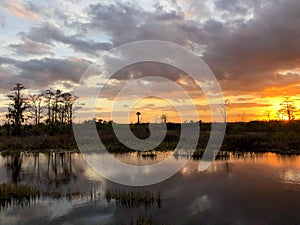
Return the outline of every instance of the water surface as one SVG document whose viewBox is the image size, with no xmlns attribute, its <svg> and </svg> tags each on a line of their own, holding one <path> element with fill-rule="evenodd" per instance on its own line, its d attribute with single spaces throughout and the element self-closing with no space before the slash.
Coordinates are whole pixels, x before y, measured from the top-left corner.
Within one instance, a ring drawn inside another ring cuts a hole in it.
<svg viewBox="0 0 300 225">
<path fill-rule="evenodd" d="M 286 156 L 273 153 L 230 153 L 228 157 L 217 160 L 204 172 L 198 171 L 199 161 L 195 160 L 190 160 L 183 169 L 171 178 L 161 183 L 145 187 L 128 187 L 113 183 L 97 175 L 86 163 L 81 154 L 69 153 L 45 153 L 27 154 L 23 153 L 18 156 L 0 156 L 0 182 L 29 184 L 43 190 L 59 191 L 63 193 L 80 191 L 81 195 L 70 198 L 65 197 L 57 199 L 42 196 L 38 199 L 30 201 L 23 205 L 13 204 L 0 209 L 0 224 L 56 224 L 130 224 L 142 218 L 147 219 L 153 224 L 219 224 L 248 225 L 259 224 L 300 224 L 300 156 Z M 161 197 L 161 204 L 138 204 L 134 205 L 122 204 L 114 199 L 108 200 L 105 194 L 109 191 L 119 191 L 123 193 L 133 192 L 150 193 L 155 196 L 159 193 Z M 132 154 L 116 155 L 116 158 L 128 163 L 139 164 L 151 164 L 166 157 L 169 153 L 158 153 L 154 156 L 145 157 Z"/>
</svg>

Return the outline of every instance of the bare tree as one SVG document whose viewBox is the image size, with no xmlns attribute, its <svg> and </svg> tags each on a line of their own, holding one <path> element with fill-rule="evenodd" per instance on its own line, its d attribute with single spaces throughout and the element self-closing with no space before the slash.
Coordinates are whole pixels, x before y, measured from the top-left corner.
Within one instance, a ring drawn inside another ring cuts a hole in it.
<svg viewBox="0 0 300 225">
<path fill-rule="evenodd" d="M 36 126 L 39 124 L 40 124 L 40 120 L 42 119 L 42 115 L 43 109 L 44 108 L 42 104 L 43 100 L 43 95 L 41 94 L 35 94 L 33 95 L 29 95 L 28 104 L 28 109 L 27 111 L 28 117 L 33 119 Z"/>
<path fill-rule="evenodd" d="M 160 118 L 161 118 L 162 123 L 167 123 L 167 115 L 164 113 L 163 113 Z"/>
<path fill-rule="evenodd" d="M 72 124 L 73 113 L 79 109 L 80 107 L 81 106 L 76 106 L 75 103 L 77 99 L 77 97 L 72 95 L 71 93 L 63 93 L 61 94 L 62 100 L 62 105 L 63 103 L 61 114 L 61 122 L 64 123 Z"/>
<path fill-rule="evenodd" d="M 295 119 L 296 112 L 298 111 L 298 110 L 295 105 L 294 102 L 287 97 L 285 97 L 285 98 L 280 105 L 282 107 L 278 110 L 278 114 L 281 119 L 285 118 L 286 116 L 289 122 Z"/>
<path fill-rule="evenodd" d="M 8 108 L 8 114 L 6 115 L 10 122 L 12 122 L 12 123 L 14 127 L 14 131 L 15 135 L 20 136 L 21 136 L 21 125 L 24 121 L 24 114 L 27 107 L 26 101 L 27 99 L 23 96 L 22 91 L 26 88 L 22 85 L 24 84 L 17 83 L 13 89 L 11 94 L 7 95 L 7 96 L 11 101 Z"/>
<path fill-rule="evenodd" d="M 269 110 L 267 110 L 264 116 L 267 116 L 267 121 L 270 122 L 271 120 L 271 111 Z"/>
<path fill-rule="evenodd" d="M 46 100 L 47 109 L 48 113 L 47 111 L 47 118 L 48 116 L 46 123 L 49 125 L 53 125 L 53 121 L 52 119 L 53 117 L 52 104 L 54 100 L 54 96 L 55 94 L 54 92 L 51 88 L 47 90 L 46 91 L 43 95 L 44 96 Z"/>
<path fill-rule="evenodd" d="M 70 93 L 66 92 L 64 94 L 62 90 L 58 90 L 54 91 L 51 88 L 44 93 L 45 100 L 46 98 L 47 115 L 48 119 L 47 120 L 47 124 L 61 123 L 61 124 L 65 123 L 72 124 L 72 119 L 76 111 L 82 107 L 76 104 L 78 98 Z"/>
<path fill-rule="evenodd" d="M 245 122 L 246 116 L 246 112 L 244 111 L 240 114 L 238 114 L 239 119 L 241 122 Z"/>
<path fill-rule="evenodd" d="M 54 96 L 54 100 L 52 110 L 53 110 L 52 115 L 52 121 L 55 123 L 59 122 L 58 121 L 59 116 L 61 107 L 60 108 L 60 103 L 62 103 L 61 97 L 62 91 L 58 89 L 58 91 L 57 89 Z"/>
</svg>

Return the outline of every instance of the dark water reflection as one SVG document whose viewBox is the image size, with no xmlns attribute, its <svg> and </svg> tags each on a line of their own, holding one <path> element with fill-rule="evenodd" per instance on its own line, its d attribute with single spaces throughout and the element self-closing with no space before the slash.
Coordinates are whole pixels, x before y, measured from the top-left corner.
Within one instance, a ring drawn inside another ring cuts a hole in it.
<svg viewBox="0 0 300 225">
<path fill-rule="evenodd" d="M 66 198 L 54 199 L 42 197 L 24 207 L 13 205 L 0 211 L 0 224 L 95 224 L 130 224 L 141 217 L 149 218 L 153 224 L 235 224 L 300 224 L 300 156 L 285 156 L 272 153 L 259 154 L 253 153 L 231 153 L 227 156 L 214 162 L 205 172 L 198 172 L 199 161 L 192 160 L 179 172 L 171 178 L 161 183 L 146 187 L 127 187 L 110 182 L 98 176 L 92 169 L 88 167 L 80 154 L 70 153 L 27 154 L 22 153 L 18 155 L 0 157 L 0 182 L 29 184 L 43 190 L 54 190 L 62 192 L 77 191 L 84 193 L 83 197 L 70 199 Z M 108 202 L 105 195 L 110 189 L 122 193 L 151 193 L 155 196 L 158 192 L 162 199 L 159 208 L 156 203 L 147 207 L 142 205 L 127 207 L 112 199 Z M 132 154 L 115 156 L 120 160 L 133 163 L 136 159 L 138 164 L 150 164 L 165 157 L 168 153 L 158 154 L 154 157 L 142 157 Z"/>
</svg>

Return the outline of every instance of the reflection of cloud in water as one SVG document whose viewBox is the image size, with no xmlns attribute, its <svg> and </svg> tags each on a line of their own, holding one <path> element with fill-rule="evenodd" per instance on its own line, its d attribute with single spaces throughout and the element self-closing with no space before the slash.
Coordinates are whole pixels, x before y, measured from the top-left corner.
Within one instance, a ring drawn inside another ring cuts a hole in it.
<svg viewBox="0 0 300 225">
<path fill-rule="evenodd" d="M 211 208 L 212 206 L 211 202 L 208 197 L 207 195 L 203 195 L 199 197 L 193 202 L 192 203 L 190 209 L 191 207 L 191 213 L 194 214 L 200 213 L 207 209 Z"/>
<path fill-rule="evenodd" d="M 289 184 L 300 184 L 300 173 L 299 171 L 287 170 L 287 172 L 286 170 L 282 176 L 281 174 L 281 179 L 282 179 L 284 183 Z"/>
<path fill-rule="evenodd" d="M 173 177 L 161 183 L 144 189 L 152 192 L 161 191 L 163 199 L 162 209 L 154 208 L 148 209 L 147 213 L 152 214 L 154 219 L 159 218 L 161 223 L 174 224 L 274 224 L 299 224 L 300 219 L 299 214 L 300 183 L 300 170 L 298 166 L 300 156 L 285 156 L 270 154 L 232 154 L 228 160 L 217 160 L 204 172 L 198 172 L 199 161 L 193 160 L 189 161 L 183 169 Z M 87 168 L 86 164 L 81 156 L 75 154 L 72 161 L 72 170 L 66 170 L 76 175 L 76 179 L 63 183 L 59 183 L 59 188 L 67 190 L 71 184 L 76 188 L 82 189 L 85 193 L 95 187 L 101 192 L 99 197 L 93 201 L 88 197 L 81 199 L 74 199 L 70 202 L 66 199 L 58 200 L 40 199 L 33 203 L 22 208 L 13 206 L 0 212 L 0 225 L 28 225 L 35 224 L 52 225 L 113 224 L 128 224 L 131 219 L 138 215 L 139 208 L 116 208 L 115 202 L 107 203 L 104 194 L 107 189 L 135 191 L 139 189 L 126 187 L 110 182 L 102 183 L 92 169 Z M 33 172 L 34 159 L 31 155 L 28 160 L 23 162 L 21 171 L 25 173 L 22 182 L 27 184 L 36 179 L 38 175 L 45 175 L 48 170 L 48 162 L 50 162 L 50 172 L 51 177 L 55 176 L 52 166 L 52 161 L 55 166 L 55 156 L 50 161 L 42 154 L 40 158 L 39 174 L 35 169 Z M 57 175 L 65 171 L 65 166 L 61 166 L 61 157 L 57 155 Z M 0 157 L 3 166 L 0 170 L 0 174 L 10 176 L 5 165 L 6 158 Z M 41 179 L 41 186 L 46 185 L 45 180 Z M 70 165 L 64 159 L 64 165 Z M 129 157 L 129 154 L 118 157 Z"/>
<path fill-rule="evenodd" d="M 54 202 L 44 202 L 42 201 L 36 204 L 23 208 L 14 207 L 16 208 L 11 208 L 7 211 L 6 212 L 1 214 L 1 224 L 7 224 L 11 225 L 18 224 L 35 224 L 34 221 L 44 220 L 45 218 L 52 219 L 61 216 L 65 215 L 71 208 L 71 205 L 65 202 L 55 202 L 55 204 L 52 203 Z"/>
<path fill-rule="evenodd" d="M 78 225 L 87 224 L 91 225 L 95 224 L 112 224 L 113 214 L 113 205 L 101 204 L 85 204 L 84 201 L 75 201 L 71 204 L 68 202 L 63 201 L 63 202 L 58 201 L 54 203 L 45 201 L 28 207 L 22 208 L 12 208 L 7 211 L 0 213 L 1 217 L 1 225 L 16 225 L 14 224 L 25 225 L 39 224 L 48 225 L 67 224 Z"/>
<path fill-rule="evenodd" d="M 89 224 L 111 224 L 111 221 L 113 217 L 113 214 L 108 214 L 104 215 L 96 215 L 92 217 L 87 218 L 86 217 L 84 221 L 89 221 Z"/>
<path fill-rule="evenodd" d="M 17 218 L 13 215 L 6 215 L 5 213 L 1 212 L 0 211 L 1 225 L 12 225 L 17 224 Z"/>
<path fill-rule="evenodd" d="M 73 207 L 70 211 L 63 216 L 57 218 L 51 221 L 52 222 L 47 224 L 54 224 L 52 225 L 60 224 L 66 224 L 79 225 L 86 224 L 93 225 L 104 224 L 102 225 L 109 224 L 113 224 L 113 215 L 114 207 L 116 207 L 112 204 L 113 205 L 102 204 L 98 202 L 99 203 L 83 204 L 76 206 L 78 207 Z"/>
</svg>

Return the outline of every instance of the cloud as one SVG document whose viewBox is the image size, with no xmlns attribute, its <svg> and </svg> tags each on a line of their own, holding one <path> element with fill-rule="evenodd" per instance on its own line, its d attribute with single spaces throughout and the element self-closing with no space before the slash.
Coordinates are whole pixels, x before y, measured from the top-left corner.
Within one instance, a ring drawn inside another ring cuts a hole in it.
<svg viewBox="0 0 300 225">
<path fill-rule="evenodd" d="M 296 84 L 296 82 L 292 84 L 287 85 L 283 85 L 282 87 L 275 86 L 271 86 L 264 89 L 264 91 L 260 93 L 260 96 L 263 97 L 268 97 L 285 96 L 298 96 L 298 98 L 300 94 L 299 90 L 300 86 L 299 78 Z M 299 99 L 298 100 L 299 102 Z"/>
<path fill-rule="evenodd" d="M 0 83 L 0 93 L 4 93 L 6 94 L 8 90 L 9 90 L 16 84 L 17 78 L 14 72 L 10 70 L 10 69 L 6 67 L 7 68 L 0 67 L 0 78 L 1 82 Z M 1 58 L 0 60 L 0 66 L 1 64 Z"/>
<path fill-rule="evenodd" d="M 0 27 L 4 28 L 3 27 L 5 26 L 6 22 L 6 18 L 2 15 L 0 15 Z"/>
<path fill-rule="evenodd" d="M 51 52 L 51 48 L 49 46 L 42 43 L 36 42 L 23 38 L 23 40 L 18 44 L 10 44 L 9 47 L 13 50 L 14 50 L 17 55 L 43 55 L 48 54 L 52 55 L 55 53 Z"/>
<path fill-rule="evenodd" d="M 180 70 L 170 65 L 160 63 L 156 62 L 141 62 L 143 63 L 138 63 L 131 65 L 128 66 L 120 70 L 116 73 L 114 74 L 112 78 L 118 80 L 123 80 L 138 79 L 143 77 L 152 76 L 164 77 L 172 81 L 177 81 L 183 76 L 183 72 Z"/>
<path fill-rule="evenodd" d="M 276 76 L 277 70 L 295 68 L 300 62 L 299 54 L 300 50 L 299 38 L 300 34 L 300 27 L 294 25 L 300 23 L 299 11 L 300 2 L 289 0 L 282 2 L 273 1 L 269 3 L 259 0 L 253 1 L 232 0 L 228 1 L 215 1 L 215 12 L 217 18 L 208 17 L 204 20 L 197 21 L 189 18 L 178 8 L 168 10 L 158 5 L 155 11 L 146 11 L 138 6 L 117 4 L 93 4 L 89 6 L 88 12 L 90 16 L 90 22 L 86 25 L 91 29 L 105 31 L 111 36 L 112 42 L 116 45 L 138 40 L 156 39 L 174 42 L 187 47 L 192 46 L 200 46 L 204 59 L 212 69 L 225 91 L 233 91 L 256 92 L 264 90 L 267 86 L 277 86 L 288 85 L 298 80 L 298 76 L 290 74 L 284 77 Z M 203 4 L 195 4 L 194 8 L 203 6 Z M 124 77 L 132 75 L 128 73 Z"/>
<path fill-rule="evenodd" d="M 17 62 L 17 60 L 11 58 L 5 57 L 0 56 L 0 65 L 7 64 L 13 64 Z"/>
<path fill-rule="evenodd" d="M 46 23 L 39 27 L 33 27 L 27 32 L 21 32 L 18 34 L 22 37 L 20 38 L 31 41 L 31 43 L 35 42 L 39 44 L 45 44 L 49 46 L 54 46 L 55 42 L 62 43 L 69 46 L 77 52 L 83 52 L 94 55 L 99 51 L 104 50 L 108 50 L 112 48 L 111 43 L 107 42 L 96 42 L 83 37 L 82 35 L 67 35 L 60 29 L 55 25 L 48 23 Z"/>
<path fill-rule="evenodd" d="M 34 89 L 39 88 L 49 88 L 54 82 L 59 81 L 70 81 L 74 83 L 78 83 L 83 74 L 90 64 L 90 62 L 86 60 L 79 58 L 68 58 L 64 59 L 54 58 L 30 59 L 32 60 L 23 61 L 13 60 L 8 58 L 0 57 L 0 65 L 5 65 L 5 67 L 0 67 L 0 77 L 2 77 L 1 86 L 2 90 L 6 90 L 12 87 L 16 82 L 22 83 L 28 88 Z"/>
<path fill-rule="evenodd" d="M 79 58 L 58 59 L 54 58 L 44 58 L 39 60 L 35 60 L 35 59 L 27 61 L 17 63 L 16 66 L 22 70 L 20 76 L 28 82 L 35 86 L 40 86 L 44 87 L 51 84 L 55 81 L 60 80 L 64 80 L 71 81 L 77 83 L 87 68 L 89 64 L 89 62 Z"/>
<path fill-rule="evenodd" d="M 96 4 L 93 4 L 88 7 L 88 14 L 90 17 L 90 21 L 86 25 L 89 29 L 93 29 L 106 32 L 110 35 L 115 46 L 126 43 L 139 40 L 164 40 L 185 45 L 186 37 L 182 36 L 182 32 L 178 32 L 177 24 L 183 22 L 184 16 L 181 12 L 174 11 L 166 12 L 161 7 L 159 11 L 153 12 L 146 11 L 140 7 L 130 4 L 122 5 L 121 3 L 113 4 L 105 4 L 100 3 Z"/>
<path fill-rule="evenodd" d="M 254 18 L 263 9 L 267 3 L 266 1 L 260 0 L 246 1 L 248 0 L 228 0 L 226 1 L 218 0 L 214 2 L 215 11 L 216 10 L 217 10 L 220 18 L 225 21 L 230 22 L 232 26 L 239 26 Z M 273 4 L 275 1 L 273 0 Z"/>
<path fill-rule="evenodd" d="M 25 1 L 26 2 L 10 1 L 3 1 L 2 3 L 1 1 L 0 7 L 7 11 L 9 13 L 22 19 L 31 20 L 37 20 L 39 17 L 31 8 L 29 3 Z"/>
<path fill-rule="evenodd" d="M 230 108 L 236 108 L 240 109 L 241 108 L 248 108 L 263 107 L 268 107 L 272 105 L 270 104 L 261 104 L 253 102 L 244 102 L 242 103 L 230 103 Z"/>
<path fill-rule="evenodd" d="M 63 69 L 63 65 L 68 68 L 76 57 L 65 59 L 59 59 L 54 55 L 50 58 L 46 58 L 44 54 L 55 54 L 60 42 L 76 52 L 84 52 L 90 57 L 96 57 L 97 51 L 106 51 L 115 46 L 133 41 L 154 39 L 174 42 L 199 52 L 218 78 L 225 93 L 229 94 L 261 93 L 271 87 L 279 88 L 284 86 L 289 87 L 295 83 L 300 83 L 300 78 L 298 74 L 289 73 L 282 75 L 277 71 L 292 70 L 300 65 L 300 44 L 299 40 L 300 32 L 300 19 L 299 14 L 300 2 L 292 0 L 279 1 L 275 0 L 270 1 L 256 0 L 252 1 L 238 0 L 200 2 L 196 0 L 188 1 L 165 1 L 154 4 L 151 9 L 147 9 L 140 4 L 129 2 L 112 1 L 105 3 L 86 3 L 87 7 L 78 9 L 72 14 L 71 9 L 50 8 L 46 13 L 46 9 L 31 3 L 1 3 L 13 12 L 23 9 L 27 12 L 39 15 L 45 12 L 52 21 L 36 24 L 28 30 L 20 32 L 20 43 L 10 43 L 10 48 L 14 50 L 17 55 L 38 55 L 43 59 L 30 59 L 17 63 L 10 59 L 0 58 L 0 63 L 9 63 L 20 70 L 19 77 L 33 80 L 33 73 L 37 78 L 37 85 L 49 83 L 55 80 L 67 79 L 73 82 L 78 81 L 77 76 L 73 77 Z M 113 77 L 118 82 L 139 78 L 148 75 L 162 76 L 179 83 L 183 78 L 181 71 L 172 70 L 153 63 L 124 68 Z M 114 94 L 120 87 L 120 82 L 109 85 L 107 94 Z M 186 89 L 192 90 L 192 81 L 188 81 Z M 102 38 L 94 37 L 100 33 Z M 14 73 L 13 67 L 9 72 Z M 73 0 L 67 4 L 72 5 Z"/>
<path fill-rule="evenodd" d="M 293 25 L 300 22 L 298 11 L 300 7 L 300 3 L 296 1 L 286 1 L 269 5 L 262 10 L 258 11 L 256 16 L 251 20 L 232 30 L 226 29 L 226 25 L 218 26 L 214 23 L 207 23 L 205 28 L 206 52 L 204 56 L 205 60 L 218 76 L 226 90 L 233 90 L 260 91 L 269 86 L 278 86 L 287 85 L 296 81 L 299 77 L 290 75 L 283 77 L 276 76 L 277 71 L 294 68 L 298 67 L 300 60 L 299 54 L 300 50 L 299 39 L 300 31 L 300 27 Z"/>
</svg>

